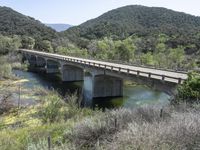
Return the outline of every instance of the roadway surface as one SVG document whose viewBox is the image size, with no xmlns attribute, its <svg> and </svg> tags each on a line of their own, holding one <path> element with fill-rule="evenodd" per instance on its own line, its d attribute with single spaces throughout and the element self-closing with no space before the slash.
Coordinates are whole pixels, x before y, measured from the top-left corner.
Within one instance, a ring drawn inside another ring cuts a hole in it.
<svg viewBox="0 0 200 150">
<path fill-rule="evenodd" d="M 65 61 L 67 61 L 75 63 L 84 64 L 90 66 L 96 67 L 101 69 L 103 68 L 107 70 L 115 71 L 123 73 L 126 73 L 130 75 L 135 75 L 161 80 L 176 83 L 181 83 L 185 80 L 187 79 L 187 73 L 168 70 L 164 70 L 153 68 L 144 67 L 129 65 L 113 63 L 109 62 L 101 61 L 94 60 L 81 58 L 68 56 L 56 54 L 48 53 L 39 51 L 23 49 L 20 49 L 19 51 L 28 53 L 34 55 L 51 58 L 60 60 Z"/>
</svg>

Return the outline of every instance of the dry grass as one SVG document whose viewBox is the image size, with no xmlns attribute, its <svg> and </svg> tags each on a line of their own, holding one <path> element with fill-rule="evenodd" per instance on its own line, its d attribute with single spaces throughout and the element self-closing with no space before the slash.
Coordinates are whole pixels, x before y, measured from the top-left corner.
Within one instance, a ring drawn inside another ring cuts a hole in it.
<svg viewBox="0 0 200 150">
<path fill-rule="evenodd" d="M 163 110 L 162 116 L 160 113 L 160 109 L 149 107 L 141 108 L 135 110 L 123 109 L 108 111 L 105 113 L 100 113 L 93 117 L 88 118 L 83 121 L 79 123 L 74 127 L 73 131 L 66 133 L 65 138 L 66 139 L 73 143 L 76 149 L 101 149 L 114 150 L 135 149 L 140 150 L 169 149 L 200 149 L 200 111 L 193 109 L 188 109 L 184 107 L 182 110 L 174 108 L 169 107 Z"/>
<path fill-rule="evenodd" d="M 185 113 L 174 113 L 171 119 L 167 120 L 169 121 L 164 120 L 160 122 L 155 121 L 154 123 L 145 122 L 138 124 L 137 122 L 133 122 L 129 124 L 127 129 L 123 130 L 116 134 L 113 140 L 113 143 L 111 143 L 104 145 L 105 150 L 106 149 L 118 149 L 116 150 L 125 149 L 146 149 L 150 150 L 159 149 L 157 150 L 164 149 L 195 149 L 200 148 L 200 128 L 199 130 L 200 120 L 199 118 L 200 114 L 198 113 L 189 112 Z"/>
</svg>

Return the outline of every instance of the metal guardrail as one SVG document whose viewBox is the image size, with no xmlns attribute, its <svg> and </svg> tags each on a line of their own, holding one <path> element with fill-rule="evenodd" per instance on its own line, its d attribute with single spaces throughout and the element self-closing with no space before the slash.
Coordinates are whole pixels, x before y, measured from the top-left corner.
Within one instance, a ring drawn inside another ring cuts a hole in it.
<svg viewBox="0 0 200 150">
<path fill-rule="evenodd" d="M 165 81 L 168 77 L 168 80 L 167 81 L 176 83 L 181 84 L 185 79 L 179 77 L 175 77 L 166 75 L 149 72 L 145 72 L 145 71 L 131 69 L 127 68 L 119 67 L 112 65 L 105 64 L 110 62 L 105 62 L 103 61 L 101 62 L 97 60 L 91 60 L 83 58 L 78 58 L 69 56 L 65 56 L 61 55 L 48 53 L 44 52 L 35 51 L 31 50 L 20 49 L 19 51 L 26 52 L 33 54 L 42 56 L 55 59 L 61 60 L 63 61 L 67 61 L 75 63 L 87 65 L 92 67 L 96 67 L 112 71 L 116 71 L 121 73 L 125 73 L 129 75 L 135 75 L 140 76 L 157 79 Z M 142 67 L 142 68 L 145 68 L 158 70 L 162 71 L 178 73 L 183 74 L 188 74 L 185 72 L 181 72 L 157 69 L 155 68 Z M 115 65 L 124 65 L 126 64 L 121 64 L 115 63 Z M 169 79 L 175 80 L 178 82 L 173 81 L 169 81 Z M 140 67 L 142 66 L 132 66 L 133 67 Z M 130 65 L 126 65 L 129 66 L 131 67 Z M 94 62 L 95 61 L 97 62 Z M 153 76 L 155 77 L 152 77 Z"/>
<path fill-rule="evenodd" d="M 166 71 L 168 71 L 178 73 L 184 73 L 186 74 L 190 71 L 185 69 L 180 69 L 180 68 L 175 70 L 171 69 L 163 68 L 156 67 L 152 65 L 144 65 L 138 64 L 127 62 L 116 60 L 106 60 L 108 59 L 103 60 L 92 57 L 80 57 L 77 55 L 73 55 L 73 54 L 68 56 L 73 57 L 85 59 L 89 59 L 95 61 L 101 61 L 110 63 L 114 63 L 123 65 L 127 65 L 131 66 L 140 67 L 159 70 Z M 60 55 L 62 55 L 61 53 Z"/>
</svg>

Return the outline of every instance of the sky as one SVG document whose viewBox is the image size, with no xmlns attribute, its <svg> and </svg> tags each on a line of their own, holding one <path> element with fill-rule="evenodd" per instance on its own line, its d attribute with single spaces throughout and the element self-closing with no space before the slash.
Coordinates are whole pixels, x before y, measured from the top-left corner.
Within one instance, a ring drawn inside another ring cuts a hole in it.
<svg viewBox="0 0 200 150">
<path fill-rule="evenodd" d="M 35 19 L 39 20 L 44 23 L 64 23 L 74 25 L 78 25 L 90 19 L 95 18 L 110 10 L 120 7 L 128 5 L 141 5 L 153 7 L 163 7 L 182 12 L 188 13 L 196 16 L 200 16 L 200 0 L 0 0 L 0 6 L 5 6 L 10 7 L 15 10 L 19 12 L 28 16 L 34 17 Z"/>
</svg>

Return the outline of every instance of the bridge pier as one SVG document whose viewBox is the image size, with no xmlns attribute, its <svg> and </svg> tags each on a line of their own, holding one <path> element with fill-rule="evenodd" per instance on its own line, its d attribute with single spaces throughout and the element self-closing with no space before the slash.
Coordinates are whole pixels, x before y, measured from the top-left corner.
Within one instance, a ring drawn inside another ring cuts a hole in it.
<svg viewBox="0 0 200 150">
<path fill-rule="evenodd" d="M 60 71 L 60 63 L 56 61 L 49 59 L 47 59 L 46 62 L 46 67 L 45 65 L 46 73 L 50 74 L 53 73 L 59 73 Z"/>
<path fill-rule="evenodd" d="M 167 94 L 168 95 L 173 97 L 173 96 L 177 94 L 177 87 L 178 85 L 174 83 L 160 81 L 158 80 L 151 80 L 151 81 L 150 83 L 146 83 L 147 86 L 155 90 L 161 91 Z"/>
<path fill-rule="evenodd" d="M 118 64 L 100 61 L 96 61 L 92 60 L 73 57 L 59 55 L 57 54 L 52 54 L 30 50 L 21 49 L 21 51 L 29 63 L 32 68 L 40 67 L 45 69 L 47 73 L 57 73 L 61 71 L 62 75 L 62 81 L 78 81 L 83 80 L 84 75 L 83 70 L 85 69 L 92 73 L 92 85 L 91 89 L 92 89 L 94 98 L 99 97 L 106 97 L 123 96 L 123 79 L 131 80 L 137 83 L 144 84 L 154 89 L 166 92 L 170 95 L 175 95 L 177 85 L 182 83 L 187 78 L 187 74 L 179 72 L 167 70 L 134 66 Z"/>
<path fill-rule="evenodd" d="M 93 76 L 93 98 L 106 97 L 118 97 L 123 96 L 123 80 L 119 78 L 111 76 L 105 75 L 95 75 L 97 76 Z"/>
<path fill-rule="evenodd" d="M 47 64 L 47 60 L 45 58 L 41 57 L 37 56 L 39 57 L 35 57 L 38 59 L 36 59 L 37 65 L 37 67 L 41 68 L 45 68 L 45 67 Z"/>
<path fill-rule="evenodd" d="M 35 66 L 36 68 L 37 62 L 37 57 L 35 55 L 31 55 L 29 56 L 28 57 L 28 61 L 30 65 L 30 67 L 34 68 Z"/>
<path fill-rule="evenodd" d="M 62 64 L 61 71 L 62 77 L 62 81 L 67 82 L 79 81 L 83 81 L 84 77 L 84 70 L 81 68 L 74 66 L 72 66 L 64 64 L 63 66 Z"/>
</svg>

